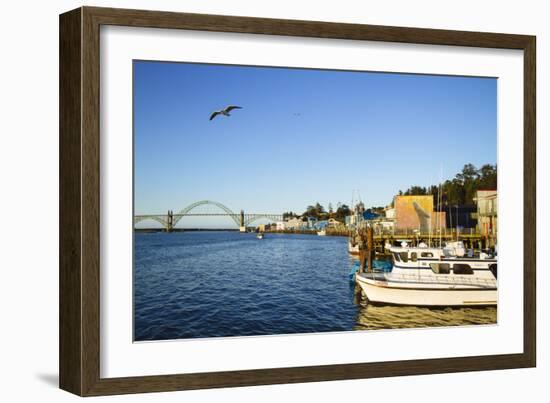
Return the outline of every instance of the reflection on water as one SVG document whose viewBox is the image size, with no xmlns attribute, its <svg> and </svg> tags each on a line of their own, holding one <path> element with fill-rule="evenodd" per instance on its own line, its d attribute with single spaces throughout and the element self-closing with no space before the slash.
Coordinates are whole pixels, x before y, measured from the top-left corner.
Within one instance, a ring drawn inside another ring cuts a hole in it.
<svg viewBox="0 0 550 403">
<path fill-rule="evenodd" d="M 381 306 L 369 304 L 363 301 L 360 305 L 354 330 L 370 330 L 396 328 L 406 328 L 429 327 L 474 325 L 483 324 L 495 324 L 497 321 L 497 307 L 491 307 L 435 308 L 400 306 Z"/>
</svg>

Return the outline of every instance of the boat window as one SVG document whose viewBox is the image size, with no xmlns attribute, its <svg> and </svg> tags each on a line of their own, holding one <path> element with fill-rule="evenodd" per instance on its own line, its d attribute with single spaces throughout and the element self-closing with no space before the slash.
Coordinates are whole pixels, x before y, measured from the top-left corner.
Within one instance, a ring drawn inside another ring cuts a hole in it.
<svg viewBox="0 0 550 403">
<path fill-rule="evenodd" d="M 416 262 L 417 260 L 417 254 L 416 252 L 412 252 L 411 255 L 411 260 L 412 262 Z"/>
<path fill-rule="evenodd" d="M 406 252 L 400 252 L 399 256 L 400 254 L 401 261 L 406 262 L 408 262 L 408 253 Z"/>
<path fill-rule="evenodd" d="M 400 260 L 400 258 L 399 253 L 395 253 L 393 254 L 394 256 L 394 260 L 399 262 Z"/>
<path fill-rule="evenodd" d="M 496 279 L 497 277 L 497 264 L 491 264 L 489 267 L 489 269 Z"/>
<path fill-rule="evenodd" d="M 433 253 L 431 252 L 421 252 L 421 257 L 433 257 Z"/>
<path fill-rule="evenodd" d="M 473 271 L 469 264 L 465 264 L 455 263 L 453 266 L 453 273 L 459 275 L 469 275 L 473 274 Z"/>
<path fill-rule="evenodd" d="M 450 265 L 447 263 L 430 263 L 430 266 L 433 272 L 437 274 L 449 274 L 450 272 Z"/>
</svg>

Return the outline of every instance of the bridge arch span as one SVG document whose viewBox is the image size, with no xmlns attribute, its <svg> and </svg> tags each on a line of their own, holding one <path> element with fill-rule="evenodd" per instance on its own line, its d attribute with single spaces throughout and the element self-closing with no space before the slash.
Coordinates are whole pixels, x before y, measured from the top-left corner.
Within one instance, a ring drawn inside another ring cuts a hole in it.
<svg viewBox="0 0 550 403">
<path fill-rule="evenodd" d="M 209 200 L 202 200 L 193 203 L 181 210 L 176 214 L 174 214 L 174 219 L 173 224 L 174 226 L 187 214 L 192 210 L 202 205 L 213 205 L 219 208 L 224 211 L 227 215 L 231 217 L 238 227 L 241 225 L 240 219 L 240 215 L 235 213 L 230 209 L 226 206 L 221 203 L 215 201 Z"/>
<path fill-rule="evenodd" d="M 258 215 L 253 215 L 249 217 L 247 214 L 247 219 L 245 219 L 245 225 L 247 226 L 251 224 L 256 221 L 264 219 L 274 223 L 278 221 L 282 221 L 282 215 L 272 214 L 256 214 Z"/>
<path fill-rule="evenodd" d="M 168 222 L 163 218 L 159 216 L 153 215 L 149 216 L 135 216 L 134 219 L 134 225 L 135 225 L 143 221 L 151 220 L 155 221 L 159 223 L 164 227 L 166 228 L 168 226 Z"/>
</svg>

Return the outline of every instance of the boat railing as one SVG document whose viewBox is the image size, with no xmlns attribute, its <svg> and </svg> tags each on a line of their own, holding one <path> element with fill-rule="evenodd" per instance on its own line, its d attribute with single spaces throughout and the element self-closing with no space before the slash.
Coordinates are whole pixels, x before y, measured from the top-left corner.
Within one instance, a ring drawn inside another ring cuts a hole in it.
<svg viewBox="0 0 550 403">
<path fill-rule="evenodd" d="M 430 284 L 459 285 L 473 286 L 487 288 L 495 288 L 497 285 L 496 279 L 473 277 L 463 276 L 459 276 L 452 274 L 428 275 L 418 274 L 390 273 L 381 273 L 363 273 L 362 276 L 373 280 L 390 282 L 394 281 L 398 282 L 413 283 Z"/>
<path fill-rule="evenodd" d="M 456 238 L 462 236 L 471 236 L 480 235 L 476 228 L 465 228 L 459 229 L 453 228 L 449 228 L 441 230 L 432 230 L 431 232 L 421 231 L 411 228 L 383 228 L 375 225 L 374 230 L 374 234 L 378 236 L 391 236 L 395 237 L 402 236 L 415 236 L 425 238 L 429 236 L 436 239 L 440 235 L 447 239 L 450 238 Z"/>
</svg>

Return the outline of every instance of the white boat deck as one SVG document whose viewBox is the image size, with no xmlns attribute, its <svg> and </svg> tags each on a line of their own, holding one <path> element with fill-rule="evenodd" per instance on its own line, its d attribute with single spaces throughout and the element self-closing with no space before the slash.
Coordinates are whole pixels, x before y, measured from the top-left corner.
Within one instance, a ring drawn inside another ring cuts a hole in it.
<svg viewBox="0 0 550 403">
<path fill-rule="evenodd" d="M 362 273 L 358 276 L 374 281 L 387 283 L 387 286 L 393 286 L 416 288 L 420 285 L 431 285 L 439 288 L 442 286 L 446 288 L 463 287 L 474 288 L 493 289 L 497 287 L 497 283 L 496 279 L 490 278 L 481 278 L 477 276 L 461 275 L 430 275 L 420 274 L 388 273 Z"/>
</svg>

